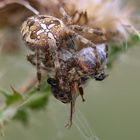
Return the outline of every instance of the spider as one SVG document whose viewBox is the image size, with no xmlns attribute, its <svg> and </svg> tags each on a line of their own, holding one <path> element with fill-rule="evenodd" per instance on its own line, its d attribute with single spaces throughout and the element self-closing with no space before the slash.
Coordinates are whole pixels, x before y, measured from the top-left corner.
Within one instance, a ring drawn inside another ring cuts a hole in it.
<svg viewBox="0 0 140 140">
<path fill-rule="evenodd" d="M 96 55 L 93 48 L 90 47 L 84 48 L 78 52 L 74 55 L 70 55 L 67 50 L 62 50 L 62 52 L 63 56 L 69 56 L 65 61 L 62 61 L 62 58 L 61 60 L 61 67 L 58 69 L 56 71 L 55 77 L 51 78 L 48 79 L 48 83 L 50 84 L 52 92 L 55 98 L 59 100 L 64 103 L 70 103 L 70 113 L 69 117 L 68 122 L 66 125 L 67 128 L 71 127 L 72 123 L 72 118 L 74 110 L 76 98 L 80 95 L 81 95 L 82 99 L 82 101 L 85 101 L 84 96 L 83 98 L 84 92 L 83 87 L 86 83 L 89 78 L 93 78 L 96 80 L 105 80 L 103 79 L 107 76 L 106 75 L 104 71 L 104 68 L 107 62 L 107 55 L 106 51 L 107 47 L 105 44 L 99 44 L 101 45 L 97 45 L 97 52 L 100 66 L 99 64 L 98 74 L 96 71 L 96 66 L 97 68 L 96 61 Z M 63 60 L 64 60 L 64 57 L 63 58 L 62 56 Z"/>
<path fill-rule="evenodd" d="M 58 7 L 62 16 L 63 16 L 61 20 L 53 16 L 45 15 L 37 15 L 30 17 L 22 24 L 21 31 L 24 40 L 29 48 L 30 49 L 35 53 L 33 54 L 29 54 L 27 57 L 30 62 L 33 63 L 32 56 L 36 56 L 37 77 L 39 83 L 40 85 L 41 79 L 41 63 L 40 56 L 46 57 L 45 60 L 48 60 L 48 64 L 51 61 L 52 64 L 49 64 L 55 69 L 59 69 L 60 67 L 59 57 L 58 52 L 61 47 L 65 48 L 71 51 L 71 52 L 75 52 L 80 46 L 75 45 L 75 41 L 78 41 L 84 44 L 85 48 L 87 46 L 93 47 L 97 58 L 96 61 L 97 67 L 96 67 L 98 70 L 99 64 L 98 56 L 97 54 L 96 45 L 92 42 L 83 36 L 78 33 L 77 34 L 77 30 L 79 32 L 94 34 L 101 37 L 103 41 L 105 41 L 105 37 L 103 32 L 101 30 L 97 29 L 93 29 L 89 27 L 85 26 L 81 26 L 74 23 L 73 22 L 72 18 L 67 14 L 62 5 Z"/>
</svg>

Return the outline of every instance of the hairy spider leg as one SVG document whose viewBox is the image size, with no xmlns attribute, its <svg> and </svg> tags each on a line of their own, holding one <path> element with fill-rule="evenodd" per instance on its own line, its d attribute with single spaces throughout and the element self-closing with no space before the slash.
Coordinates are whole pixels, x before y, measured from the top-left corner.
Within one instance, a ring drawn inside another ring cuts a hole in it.
<svg viewBox="0 0 140 140">
<path fill-rule="evenodd" d="M 35 57 L 36 59 L 36 54 L 30 54 L 26 56 L 28 61 L 33 65 L 36 66 L 36 62 Z"/>
<path fill-rule="evenodd" d="M 55 70 L 56 69 L 60 68 L 59 57 L 58 58 L 58 54 L 57 50 L 58 52 L 58 47 L 57 47 L 55 39 L 48 39 L 49 47 L 50 54 L 52 55 L 52 60 L 54 63 Z"/>
<path fill-rule="evenodd" d="M 66 45 L 68 49 L 69 47 L 70 52 L 72 53 L 76 52 L 77 48 L 77 47 L 74 41 L 74 37 L 70 35 L 68 35 L 65 39 L 66 41 Z"/>
<path fill-rule="evenodd" d="M 37 60 L 36 64 L 37 72 L 38 86 L 38 88 L 40 88 L 41 78 L 42 80 L 41 70 L 40 66 L 41 64 L 39 56 L 40 58 L 40 51 L 37 47 L 35 50 L 36 56 L 36 60 Z"/>
<path fill-rule="evenodd" d="M 69 31 L 72 35 L 73 33 L 73 37 L 74 36 L 76 40 L 78 40 L 87 46 L 89 46 L 93 48 L 94 48 L 95 57 L 96 59 L 96 63 L 95 74 L 97 74 L 99 69 L 100 65 L 98 54 L 97 49 L 95 44 L 89 40 L 75 32 L 71 30 L 68 30 L 68 33 Z"/>
<path fill-rule="evenodd" d="M 72 24 L 72 17 L 68 14 L 64 8 L 65 3 L 62 3 L 57 6 L 59 6 L 59 10 L 62 15 L 62 21 L 65 22 L 66 25 L 68 25 Z M 65 38 L 66 40 L 66 45 L 70 50 L 72 52 L 76 51 L 76 49 L 77 49 L 73 40 L 73 37 L 70 35 L 69 35 Z"/>
<path fill-rule="evenodd" d="M 97 29 L 94 29 L 86 26 L 74 25 L 69 25 L 69 27 L 71 30 L 75 30 L 83 32 L 87 32 L 91 34 L 95 34 L 100 36 L 104 36 L 104 40 L 105 39 L 105 35 L 104 34 L 101 30 Z"/>
<path fill-rule="evenodd" d="M 30 54 L 26 56 L 28 61 L 33 65 L 36 66 L 37 65 L 36 54 L 34 53 L 35 54 Z M 41 65 L 40 66 L 41 70 L 47 70 L 47 68 Z M 42 59 L 40 58 L 39 58 L 40 60 Z"/>
<path fill-rule="evenodd" d="M 106 58 L 108 61 L 108 47 L 107 43 L 105 48 L 106 54 Z"/>
<path fill-rule="evenodd" d="M 64 8 L 65 4 L 66 3 L 62 3 L 57 6 L 59 6 L 59 10 L 62 15 L 62 21 L 66 22 L 67 25 L 72 24 L 72 17 L 66 12 Z"/>
<path fill-rule="evenodd" d="M 82 24 L 87 24 L 88 22 L 87 12 L 86 11 L 84 12 L 80 12 L 76 10 L 72 16 L 72 19 L 73 23 L 77 23 L 81 24 L 81 19 L 82 21 L 83 19 Z"/>
<path fill-rule="evenodd" d="M 59 3 L 59 10 L 62 15 L 63 16 L 62 21 L 65 21 L 67 25 L 69 25 L 80 22 L 80 21 L 83 17 L 84 21 L 85 25 L 88 21 L 87 14 L 86 10 L 85 12 L 81 12 L 75 11 L 75 13 L 71 16 L 67 13 L 65 9 L 64 10 L 65 3 L 61 3 L 60 5 Z"/>
</svg>

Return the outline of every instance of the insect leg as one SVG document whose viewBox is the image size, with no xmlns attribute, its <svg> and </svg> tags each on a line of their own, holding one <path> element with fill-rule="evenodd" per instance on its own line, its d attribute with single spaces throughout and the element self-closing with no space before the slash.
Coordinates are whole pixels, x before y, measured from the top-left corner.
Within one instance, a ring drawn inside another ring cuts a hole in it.
<svg viewBox="0 0 140 140">
<path fill-rule="evenodd" d="M 84 96 L 83 98 L 84 92 L 84 91 L 82 87 L 79 87 L 79 92 L 81 96 L 83 103 L 85 101 Z"/>
<path fill-rule="evenodd" d="M 68 121 L 66 125 L 65 126 L 66 128 L 70 128 L 72 125 L 73 113 L 74 113 L 75 101 L 71 101 L 70 104 L 70 109 Z"/>
</svg>

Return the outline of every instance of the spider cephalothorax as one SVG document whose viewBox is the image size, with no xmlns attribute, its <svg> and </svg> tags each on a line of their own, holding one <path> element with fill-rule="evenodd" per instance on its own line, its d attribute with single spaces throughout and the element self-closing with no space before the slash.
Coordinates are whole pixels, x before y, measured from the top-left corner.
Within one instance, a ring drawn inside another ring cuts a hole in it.
<svg viewBox="0 0 140 140">
<path fill-rule="evenodd" d="M 78 33 L 81 32 L 86 33 L 95 34 L 103 39 L 103 43 L 105 40 L 104 41 L 105 38 L 103 32 L 98 29 L 92 29 L 86 26 L 82 26 L 74 24 L 71 17 L 66 13 L 64 9 L 60 6 L 60 11 L 63 15 L 62 20 L 59 19 L 55 17 L 46 15 L 38 15 L 28 18 L 23 24 L 21 28 L 23 39 L 31 50 L 34 51 L 37 59 L 37 76 L 40 83 L 41 79 L 40 62 L 40 55 L 46 55 L 47 52 L 53 63 L 55 69 L 59 68 L 60 66 L 58 51 L 62 47 L 71 51 L 75 51 L 76 49 L 81 47 L 75 44 L 75 40 L 81 42 L 86 47 L 88 46 L 93 47 L 96 53 L 96 45 Z M 96 59 L 96 63 L 98 63 L 98 59 Z"/>
</svg>

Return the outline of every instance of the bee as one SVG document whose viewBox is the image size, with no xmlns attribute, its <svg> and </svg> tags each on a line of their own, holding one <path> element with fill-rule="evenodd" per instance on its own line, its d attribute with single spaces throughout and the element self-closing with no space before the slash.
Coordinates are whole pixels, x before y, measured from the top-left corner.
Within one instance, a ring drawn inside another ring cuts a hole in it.
<svg viewBox="0 0 140 140">
<path fill-rule="evenodd" d="M 97 55 L 96 44 L 95 44 L 80 34 L 79 33 L 79 32 L 84 33 L 97 34 L 95 35 L 99 36 L 105 40 L 104 34 L 101 30 L 97 29 L 93 29 L 89 27 L 83 25 L 83 26 L 75 24 L 75 23 L 71 17 L 67 14 L 62 5 L 60 7 L 59 5 L 59 10 L 62 15 L 62 19 L 61 20 L 53 16 L 45 15 L 40 15 L 40 14 L 30 17 L 22 24 L 21 31 L 23 39 L 26 43 L 29 49 L 33 51 L 34 54 L 29 54 L 27 57 L 30 62 L 33 63 L 32 56 L 36 56 L 37 78 L 40 85 L 41 79 L 41 63 L 40 56 L 42 56 L 46 58 L 44 59 L 48 61 L 48 63 L 51 61 L 52 64 L 50 64 L 54 69 L 59 69 L 60 67 L 59 56 L 58 52 L 60 48 L 64 48 L 71 51 L 71 52 L 75 52 L 80 47 L 79 45 L 75 45 L 75 42 L 78 41 L 85 45 L 83 46 L 85 47 L 89 46 L 93 48 L 96 53 L 96 57 Z M 96 59 L 97 61 L 96 62 L 98 66 L 98 59 Z"/>
<path fill-rule="evenodd" d="M 51 87 L 52 92 L 55 98 L 59 100 L 64 103 L 70 103 L 70 113 L 69 117 L 68 122 L 66 125 L 67 128 L 71 127 L 72 123 L 72 118 L 74 111 L 76 98 L 80 95 L 81 95 L 82 99 L 82 101 L 85 101 L 84 97 L 84 92 L 83 87 L 90 78 L 101 81 L 105 79 L 106 75 L 104 71 L 106 63 L 107 63 L 107 55 L 106 51 L 107 49 L 107 45 L 103 44 L 99 44 L 98 46 L 97 44 L 97 51 L 99 62 L 99 67 L 97 72 L 96 66 L 97 68 L 96 59 L 97 59 L 96 56 L 94 49 L 95 48 L 90 47 L 84 48 L 78 52 L 74 55 L 68 55 L 68 53 L 66 50 L 63 50 L 63 57 L 65 53 L 67 57 L 68 56 L 70 56 L 64 61 L 62 61 L 61 66 L 56 72 L 55 77 L 51 78 L 53 77 L 48 78 L 48 83 Z"/>
<path fill-rule="evenodd" d="M 52 94 L 53 94 L 55 98 L 61 101 L 61 102 L 67 104 L 65 103 L 69 103 L 70 105 L 70 110 L 68 122 L 66 123 L 66 127 L 69 128 L 71 127 L 72 123 L 72 119 L 74 111 L 75 103 L 76 99 L 78 95 L 77 93 L 77 95 L 75 94 L 74 96 L 73 91 L 74 93 L 73 88 L 75 88 L 71 86 L 73 85 L 67 85 L 67 89 L 62 89 L 57 80 L 53 78 L 48 78 L 48 83 L 51 87 Z M 84 92 L 82 87 L 79 86 L 78 88 L 78 92 L 79 92 L 82 98 L 82 101 L 86 101 L 85 100 L 83 96 Z"/>
</svg>

